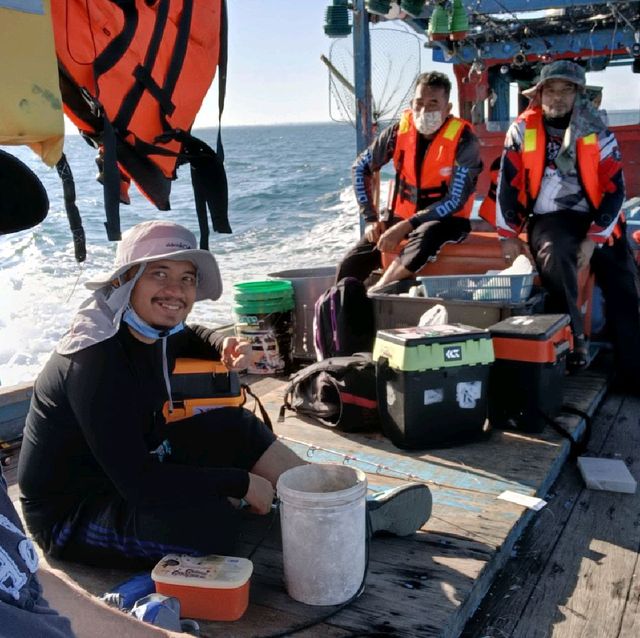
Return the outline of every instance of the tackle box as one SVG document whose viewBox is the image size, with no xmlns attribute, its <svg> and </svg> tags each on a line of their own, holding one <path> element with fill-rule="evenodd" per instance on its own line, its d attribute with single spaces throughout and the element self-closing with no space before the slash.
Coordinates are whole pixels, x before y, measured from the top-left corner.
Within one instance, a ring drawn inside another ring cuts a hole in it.
<svg viewBox="0 0 640 638">
<path fill-rule="evenodd" d="M 500 428 L 513 427 L 526 432 L 542 432 L 546 423 L 546 417 L 553 418 L 559 414 L 562 405 L 564 380 L 566 367 L 566 356 L 572 344 L 569 316 L 565 314 L 548 314 L 525 317 L 510 317 L 488 328 L 492 336 L 495 360 L 490 373 L 489 390 L 489 419 L 492 426 Z"/>
<path fill-rule="evenodd" d="M 215 408 L 244 405 L 245 395 L 237 373 L 229 370 L 222 362 L 210 360 L 186 358 L 178 358 L 170 378 L 170 382 L 173 405 L 173 411 L 169 412 L 169 402 L 164 403 L 163 413 L 167 422 L 178 421 Z"/>
<path fill-rule="evenodd" d="M 383 432 L 398 448 L 419 449 L 461 442 L 480 436 L 484 432 L 487 410 L 489 368 L 494 358 L 491 338 L 488 331 L 459 324 L 447 324 L 436 326 L 378 330 L 374 346 L 373 357 L 376 364 L 377 397 Z"/>
<path fill-rule="evenodd" d="M 423 285 L 413 280 L 402 280 L 385 286 L 375 293 L 369 293 L 369 297 L 373 300 L 374 320 L 376 330 L 416 326 L 423 313 L 438 304 L 444 305 L 448 312 L 448 322 L 459 323 L 480 328 L 486 328 L 510 316 L 517 315 L 530 315 L 544 310 L 544 294 L 534 287 L 532 296 L 527 301 L 514 303 L 503 301 L 470 300 L 431 298 L 424 296 Z M 408 296 L 413 288 L 415 296 Z"/>
</svg>

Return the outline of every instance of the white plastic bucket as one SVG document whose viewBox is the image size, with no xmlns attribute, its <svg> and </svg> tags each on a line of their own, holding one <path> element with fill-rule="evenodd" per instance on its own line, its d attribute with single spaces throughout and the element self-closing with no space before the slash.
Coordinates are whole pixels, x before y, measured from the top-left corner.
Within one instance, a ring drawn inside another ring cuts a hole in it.
<svg viewBox="0 0 640 638">
<path fill-rule="evenodd" d="M 292 468 L 281 475 L 276 486 L 281 503 L 281 520 L 285 585 L 288 593 L 295 600 L 311 605 L 333 605 L 345 602 L 358 591 L 365 571 L 366 501 L 367 480 L 363 471 L 342 465 L 311 464 Z"/>
</svg>

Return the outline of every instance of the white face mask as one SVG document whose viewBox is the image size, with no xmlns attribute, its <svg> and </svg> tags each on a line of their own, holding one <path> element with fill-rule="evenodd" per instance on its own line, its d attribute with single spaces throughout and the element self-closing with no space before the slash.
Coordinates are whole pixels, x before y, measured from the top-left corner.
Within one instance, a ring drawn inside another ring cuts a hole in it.
<svg viewBox="0 0 640 638">
<path fill-rule="evenodd" d="M 441 111 L 430 111 L 432 112 L 422 111 L 421 114 L 416 117 L 414 112 L 414 120 L 416 128 L 422 135 L 430 135 L 436 132 L 442 124 L 443 119 Z"/>
</svg>

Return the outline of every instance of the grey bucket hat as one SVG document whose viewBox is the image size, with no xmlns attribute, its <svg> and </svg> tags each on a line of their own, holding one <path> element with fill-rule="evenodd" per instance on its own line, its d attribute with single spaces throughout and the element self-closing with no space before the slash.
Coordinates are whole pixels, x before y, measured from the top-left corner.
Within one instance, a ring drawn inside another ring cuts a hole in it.
<svg viewBox="0 0 640 638">
<path fill-rule="evenodd" d="M 190 261 L 196 266 L 198 276 L 196 300 L 208 299 L 217 300 L 222 292 L 222 282 L 218 266 L 214 257 L 209 251 L 198 249 L 195 235 L 184 227 L 173 222 L 155 220 L 140 223 L 125 232 L 117 247 L 114 268 L 109 274 L 86 282 L 85 286 L 91 290 L 98 290 L 110 284 L 135 265 L 166 259 L 178 261 Z"/>
<path fill-rule="evenodd" d="M 559 80 L 563 80 L 574 83 L 580 88 L 584 88 L 586 84 L 586 77 L 584 69 L 578 64 L 568 60 L 556 60 L 542 68 L 538 82 L 530 88 L 521 93 L 527 97 L 533 98 L 536 93 L 546 81 L 555 79 Z"/>
</svg>

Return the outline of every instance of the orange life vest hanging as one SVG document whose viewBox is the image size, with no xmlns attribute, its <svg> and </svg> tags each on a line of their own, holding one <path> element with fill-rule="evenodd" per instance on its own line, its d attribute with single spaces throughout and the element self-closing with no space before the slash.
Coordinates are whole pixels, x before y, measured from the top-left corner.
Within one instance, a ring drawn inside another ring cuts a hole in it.
<svg viewBox="0 0 640 638">
<path fill-rule="evenodd" d="M 546 134 L 543 123 L 542 111 L 539 107 L 524 111 L 518 118 L 525 122 L 524 136 L 522 150 L 522 159 L 524 178 L 518 197 L 519 202 L 526 208 L 537 198 L 540 190 L 546 162 Z M 598 140 L 596 133 L 592 133 L 577 140 L 576 148 L 577 152 L 577 167 L 579 178 L 589 204 L 596 210 L 600 205 L 604 190 L 599 180 L 599 172 L 600 152 Z"/>
<path fill-rule="evenodd" d="M 203 249 L 208 243 L 207 205 L 210 209 L 214 231 L 231 232 L 227 217 L 227 182 L 222 164 L 223 154 L 219 136 L 217 153 L 189 134 L 192 124 L 219 66 L 219 112 L 223 109 L 226 74 L 226 9 L 224 0 L 132 0 L 117 2 L 109 0 L 52 0 L 56 47 L 65 112 L 85 136 L 103 151 L 107 235 L 112 239 L 119 239 L 120 173 L 131 178 L 150 201 L 161 210 L 170 210 L 169 196 L 178 163 L 190 162 Z"/>
<path fill-rule="evenodd" d="M 454 117 L 448 118 L 431 142 L 421 164 L 420 176 L 416 175 L 416 157 L 419 133 L 414 125 L 412 110 L 406 110 L 400 119 L 393 159 L 396 172 L 396 185 L 394 194 L 393 211 L 395 216 L 407 219 L 416 214 L 419 205 L 427 205 L 439 201 L 447 194 L 455 162 L 455 155 L 459 140 L 466 127 L 470 126 L 467 121 Z M 472 210 L 474 198 L 473 193 L 465 203 L 463 208 L 453 216 L 468 218 Z"/>
</svg>

